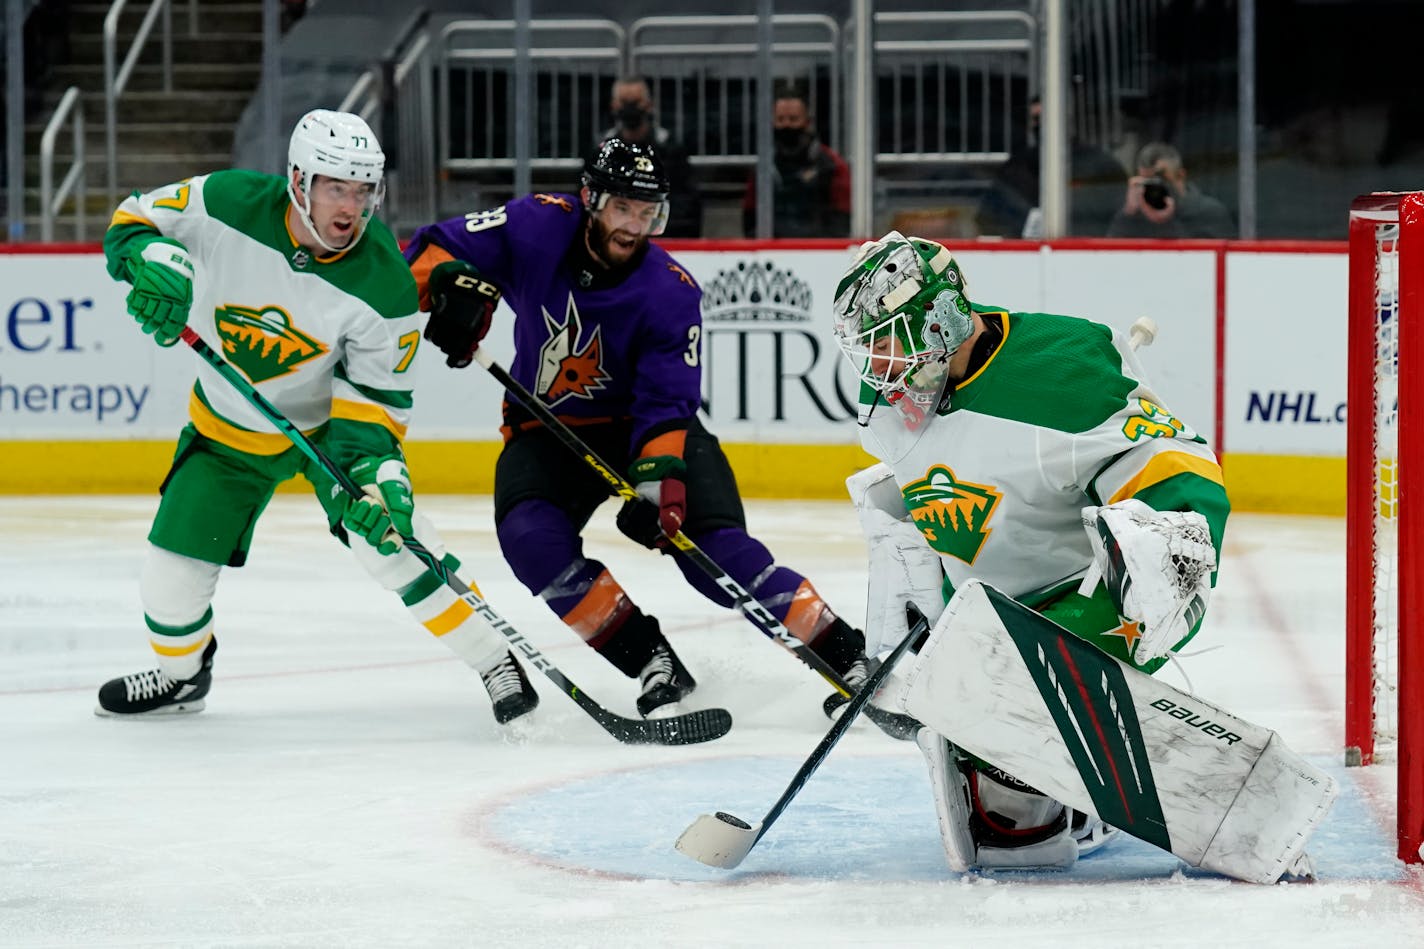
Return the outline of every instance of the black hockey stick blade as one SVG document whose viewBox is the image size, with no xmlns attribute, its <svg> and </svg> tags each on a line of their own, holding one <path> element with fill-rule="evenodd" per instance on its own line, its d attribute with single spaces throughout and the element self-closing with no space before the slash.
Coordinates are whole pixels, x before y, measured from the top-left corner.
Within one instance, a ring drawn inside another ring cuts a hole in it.
<svg viewBox="0 0 1424 949">
<path fill-rule="evenodd" d="M 621 742 L 632 744 L 687 745 L 712 741 L 728 733 L 732 726 L 732 715 L 724 708 L 711 708 L 684 713 L 679 715 L 647 720 L 626 718 L 609 714 L 605 717 L 595 716 L 599 722 L 610 734 Z"/>
<path fill-rule="evenodd" d="M 675 845 L 679 851 L 709 866 L 728 869 L 737 867 L 795 797 L 866 706 L 870 698 L 883 683 L 901 657 L 918 638 L 929 631 L 928 619 L 911 603 L 906 603 L 910 629 L 907 634 L 849 702 L 844 712 L 818 744 L 794 776 L 785 791 L 761 821 L 753 825 L 725 811 L 700 815 L 681 835 Z"/>
</svg>

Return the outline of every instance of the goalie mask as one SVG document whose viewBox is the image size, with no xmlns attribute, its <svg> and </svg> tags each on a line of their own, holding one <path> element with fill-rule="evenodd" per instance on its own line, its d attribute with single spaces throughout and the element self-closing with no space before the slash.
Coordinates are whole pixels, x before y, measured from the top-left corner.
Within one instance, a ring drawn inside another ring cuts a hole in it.
<svg viewBox="0 0 1424 949">
<path fill-rule="evenodd" d="M 668 220 L 670 183 L 661 160 L 652 147 L 611 138 L 601 145 L 597 154 L 588 164 L 580 181 L 588 191 L 586 210 L 595 215 L 602 211 L 610 198 L 615 196 L 657 204 L 657 210 L 648 233 L 650 237 L 663 233 Z"/>
<path fill-rule="evenodd" d="M 309 112 L 300 119 L 290 138 L 288 160 L 288 195 L 302 221 L 321 247 L 331 253 L 349 250 L 360 240 L 370 219 L 379 207 L 384 195 L 383 175 L 385 156 L 373 132 L 365 121 L 355 114 L 319 109 Z M 311 216 L 311 188 L 316 175 L 373 186 L 356 221 L 351 238 L 344 247 L 332 247 L 321 235 Z"/>
<path fill-rule="evenodd" d="M 864 243 L 853 265 L 838 284 L 834 306 L 836 340 L 864 383 L 874 389 L 902 415 L 909 428 L 916 428 L 939 408 L 948 384 L 948 361 L 973 331 L 973 319 L 961 272 L 950 251 L 936 242 L 891 232 L 879 241 Z"/>
</svg>

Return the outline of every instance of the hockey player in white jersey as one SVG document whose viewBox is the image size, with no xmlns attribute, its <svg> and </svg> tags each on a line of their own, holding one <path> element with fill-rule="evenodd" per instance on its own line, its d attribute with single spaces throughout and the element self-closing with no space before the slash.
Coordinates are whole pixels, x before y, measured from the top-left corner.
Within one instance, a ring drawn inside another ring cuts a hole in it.
<svg viewBox="0 0 1424 949">
<path fill-rule="evenodd" d="M 491 697 L 496 720 L 504 723 L 532 709 L 539 699 L 505 641 L 400 543 L 399 535 L 416 536 L 452 570 L 459 566 L 414 504 L 402 446 L 413 402 L 409 373 L 422 336 L 415 283 L 391 233 L 374 215 L 382 200 L 384 156 L 371 128 L 356 115 L 317 109 L 301 118 L 291 136 L 287 177 L 232 170 L 199 176 L 122 201 L 103 240 L 110 274 L 133 285 L 126 301 L 131 314 L 160 346 L 172 346 L 188 325 L 366 490 L 365 497 L 350 499 L 208 364 L 199 362 L 185 426 L 161 492 L 141 578 L 141 600 L 158 668 L 112 680 L 99 689 L 99 715 L 127 716 L 200 711 L 211 684 L 216 641 L 212 597 L 223 566 L 243 566 L 257 521 L 278 484 L 301 473 L 312 483 L 332 528 L 376 581 L 399 595 L 414 617 L 479 673 Z"/>
<path fill-rule="evenodd" d="M 1140 751 L 1155 712 L 1135 718 L 1125 710 L 1149 675 L 1198 632 L 1213 584 L 1229 505 L 1214 451 L 1148 386 L 1132 345 L 1109 326 L 1067 316 L 1015 312 L 971 302 L 952 252 L 936 242 L 891 233 L 865 245 L 835 291 L 835 338 L 861 378 L 862 445 L 882 462 L 847 481 L 871 547 L 866 653 L 873 656 L 904 638 L 906 600 L 913 600 L 936 626 L 900 691 L 899 705 L 930 725 L 919 734 L 935 787 L 941 831 L 951 868 L 1067 867 L 1111 831 L 1087 809 L 1197 863 L 1248 879 L 1274 879 L 1297 855 L 1334 793 L 1329 781 L 1277 744 L 1269 754 L 1303 777 L 1300 828 L 1287 826 L 1280 850 L 1216 860 L 1215 850 L 1240 841 L 1211 838 L 1224 823 L 1203 812 L 1173 812 L 1176 799 L 1141 778 L 1155 768 L 1159 783 L 1194 770 Z M 1227 715 L 1197 716 L 1158 696 L 1154 710 L 1178 710 L 1167 725 L 1190 724 L 1208 746 L 1201 754 L 1238 755 L 1250 723 L 1226 727 Z M 1105 786 L 1069 807 L 1034 786 L 1085 788 L 1074 766 Z M 1010 672 L 1025 669 L 1025 691 L 997 715 L 983 707 L 1010 693 Z M 971 642 L 1016 644 L 981 666 L 965 652 Z M 1183 795 L 1232 806 L 1240 783 Z M 1064 630 L 1100 650 L 1053 646 Z M 1092 683 L 1080 692 L 1063 683 L 1090 666 Z M 1051 748 L 1065 748 L 1062 782 L 1048 764 Z M 989 736 L 970 754 L 960 734 Z M 982 706 L 964 709 L 968 682 Z M 1089 720 L 1108 724 L 1101 737 Z"/>
</svg>

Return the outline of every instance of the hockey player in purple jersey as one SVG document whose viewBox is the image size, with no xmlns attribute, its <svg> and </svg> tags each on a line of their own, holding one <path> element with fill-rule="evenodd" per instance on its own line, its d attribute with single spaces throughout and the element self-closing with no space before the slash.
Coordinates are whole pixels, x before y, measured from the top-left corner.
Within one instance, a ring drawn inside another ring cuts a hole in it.
<svg viewBox="0 0 1424 949">
<path fill-rule="evenodd" d="M 771 553 L 748 533 L 735 479 L 718 441 L 697 418 L 701 395 L 701 289 L 682 266 L 648 239 L 660 233 L 668 217 L 668 181 L 653 149 L 613 139 L 603 145 L 584 173 L 580 195 L 537 194 L 417 230 L 406 252 L 431 317 L 425 333 L 457 368 L 469 365 L 502 296 L 515 311 L 513 377 L 543 401 L 601 457 L 624 470 L 643 498 L 625 503 L 616 520 L 625 535 L 669 553 L 666 537 L 679 529 L 854 686 L 865 679 L 864 636 L 833 613 L 807 579 L 774 561 Z M 641 611 L 602 563 L 585 556 L 580 532 L 609 493 L 606 483 L 516 402 L 506 397 L 503 430 L 506 442 L 495 471 L 495 519 L 503 554 L 518 578 L 603 657 L 642 685 L 636 708 L 646 717 L 669 713 L 696 685 L 653 618 Z M 683 555 L 672 552 L 687 580 L 710 600 L 731 607 L 731 599 Z"/>
</svg>

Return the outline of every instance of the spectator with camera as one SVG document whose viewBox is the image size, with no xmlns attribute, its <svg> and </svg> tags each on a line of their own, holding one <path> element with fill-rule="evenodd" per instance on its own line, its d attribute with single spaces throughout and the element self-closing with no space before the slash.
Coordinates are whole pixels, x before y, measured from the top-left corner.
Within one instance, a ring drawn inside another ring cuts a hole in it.
<svg viewBox="0 0 1424 949">
<path fill-rule="evenodd" d="M 1224 205 L 1189 182 L 1180 154 L 1173 146 L 1160 142 L 1152 142 L 1142 147 L 1137 156 L 1137 174 L 1129 178 L 1124 205 L 1114 216 L 1107 230 L 1107 237 L 1161 239 L 1192 238 L 1227 238 L 1235 236 L 1235 225 Z"/>
</svg>

